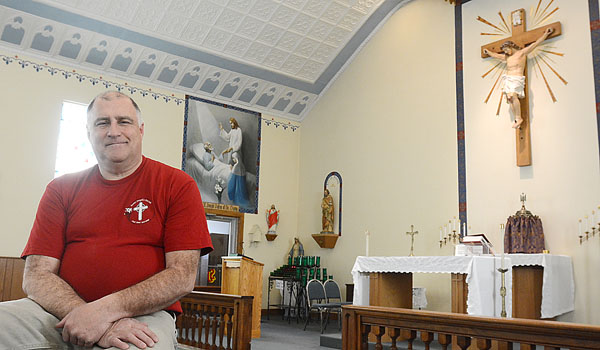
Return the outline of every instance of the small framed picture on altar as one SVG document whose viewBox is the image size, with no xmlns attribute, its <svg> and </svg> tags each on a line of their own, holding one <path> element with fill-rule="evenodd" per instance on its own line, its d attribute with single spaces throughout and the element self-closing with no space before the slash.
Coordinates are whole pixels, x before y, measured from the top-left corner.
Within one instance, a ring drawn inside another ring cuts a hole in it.
<svg viewBox="0 0 600 350">
<path fill-rule="evenodd" d="M 182 166 L 182 169 L 196 181 L 202 197 L 203 202 L 237 206 L 240 212 L 251 213 L 258 213 L 258 207 L 261 121 L 261 114 L 256 112 L 190 96 L 186 96 Z"/>
</svg>

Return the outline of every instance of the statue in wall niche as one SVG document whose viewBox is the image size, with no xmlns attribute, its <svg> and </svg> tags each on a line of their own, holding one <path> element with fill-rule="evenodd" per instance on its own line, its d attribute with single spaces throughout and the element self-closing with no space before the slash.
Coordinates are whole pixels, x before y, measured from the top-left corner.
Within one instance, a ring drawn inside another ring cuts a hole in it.
<svg viewBox="0 0 600 350">
<path fill-rule="evenodd" d="M 270 208 L 266 212 L 266 218 L 268 226 L 268 230 L 267 234 L 276 234 L 277 226 L 278 226 L 279 216 L 280 211 L 276 209 L 274 204 L 272 204 Z"/>
<path fill-rule="evenodd" d="M 324 196 L 322 200 L 321 206 L 322 210 L 322 229 L 321 233 L 333 233 L 333 228 L 334 220 L 333 216 L 334 210 L 334 204 L 333 199 L 328 189 L 324 189 Z"/>
</svg>

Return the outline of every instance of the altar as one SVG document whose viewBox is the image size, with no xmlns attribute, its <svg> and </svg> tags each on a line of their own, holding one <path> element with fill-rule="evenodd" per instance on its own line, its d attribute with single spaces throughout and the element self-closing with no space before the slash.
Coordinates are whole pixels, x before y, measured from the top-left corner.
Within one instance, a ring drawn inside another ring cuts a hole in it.
<svg viewBox="0 0 600 350">
<path fill-rule="evenodd" d="M 412 295 L 409 291 L 412 287 L 412 273 L 450 273 L 457 277 L 466 283 L 466 314 L 499 317 L 502 310 L 502 299 L 500 295 L 501 275 L 497 270 L 501 265 L 501 258 L 490 256 L 439 256 L 409 257 L 370 257 L 360 256 L 356 259 L 352 272 L 354 284 L 354 305 L 374 305 L 404 307 L 410 307 Z M 506 254 L 504 264 L 508 270 L 505 281 L 506 287 L 506 305 L 507 318 L 512 316 L 513 271 L 520 273 L 517 267 L 526 267 L 537 266 L 541 267 L 542 290 L 541 295 L 541 318 L 550 318 L 574 310 L 574 287 L 571 258 L 567 256 L 544 254 Z M 453 300 L 461 297 L 459 288 L 453 285 Z M 378 288 L 371 288 L 371 278 Z M 393 300 L 394 297 L 404 299 L 400 301 Z M 379 289 L 392 289 L 388 292 Z"/>
</svg>

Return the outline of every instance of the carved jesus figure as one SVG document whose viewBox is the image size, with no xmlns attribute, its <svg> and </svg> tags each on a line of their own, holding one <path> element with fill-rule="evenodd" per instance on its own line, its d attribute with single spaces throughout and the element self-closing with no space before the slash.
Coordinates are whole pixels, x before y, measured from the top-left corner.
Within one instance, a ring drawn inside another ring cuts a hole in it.
<svg viewBox="0 0 600 350">
<path fill-rule="evenodd" d="M 506 62 L 506 74 L 502 75 L 501 85 L 502 91 L 506 98 L 511 110 L 515 116 L 515 120 L 513 124 L 513 128 L 519 128 L 523 121 L 521 114 L 520 99 L 525 98 L 525 80 L 524 71 L 528 54 L 530 53 L 554 31 L 552 28 L 547 28 L 541 37 L 527 47 L 521 49 L 518 45 L 511 41 L 504 42 L 501 47 L 503 54 L 496 53 L 487 49 L 483 49 L 483 53 Z"/>
</svg>

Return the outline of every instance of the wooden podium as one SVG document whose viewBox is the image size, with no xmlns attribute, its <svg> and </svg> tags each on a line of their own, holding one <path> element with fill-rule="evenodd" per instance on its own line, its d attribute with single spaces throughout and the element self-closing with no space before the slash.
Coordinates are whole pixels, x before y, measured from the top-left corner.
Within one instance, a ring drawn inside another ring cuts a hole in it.
<svg viewBox="0 0 600 350">
<path fill-rule="evenodd" d="M 237 257 L 222 257 L 222 280 L 221 293 L 244 296 L 253 296 L 252 319 L 252 338 L 260 338 L 260 326 L 262 295 L 262 272 L 264 264 L 255 261 L 245 257 L 235 256 Z"/>
</svg>

